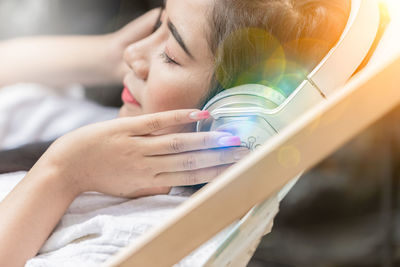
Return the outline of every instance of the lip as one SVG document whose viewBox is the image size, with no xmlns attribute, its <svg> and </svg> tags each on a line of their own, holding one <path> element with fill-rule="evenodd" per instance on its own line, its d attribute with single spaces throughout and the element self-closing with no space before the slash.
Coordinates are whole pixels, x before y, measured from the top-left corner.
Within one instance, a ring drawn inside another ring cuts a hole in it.
<svg viewBox="0 0 400 267">
<path fill-rule="evenodd" d="M 122 91 L 121 98 L 124 103 L 127 103 L 135 105 L 140 106 L 140 104 L 133 96 L 127 87 L 126 85 Z"/>
</svg>

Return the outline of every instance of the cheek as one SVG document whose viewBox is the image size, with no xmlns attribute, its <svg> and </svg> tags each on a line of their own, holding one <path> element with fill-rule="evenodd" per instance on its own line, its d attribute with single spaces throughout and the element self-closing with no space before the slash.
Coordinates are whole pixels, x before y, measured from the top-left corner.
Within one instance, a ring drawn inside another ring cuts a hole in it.
<svg viewBox="0 0 400 267">
<path fill-rule="evenodd" d="M 160 111 L 172 109 L 176 106 L 177 102 L 176 100 L 179 95 L 179 91 L 177 91 L 175 87 L 170 86 L 167 84 L 162 84 L 164 85 L 160 85 L 153 87 L 149 87 L 148 89 L 147 96 L 148 102 L 147 100 L 148 106 L 152 112 L 156 111 Z"/>
<path fill-rule="evenodd" d="M 152 80 L 148 80 L 146 96 L 146 101 L 148 109 L 147 112 L 155 112 L 178 109 L 183 109 L 200 108 L 199 105 L 208 88 L 201 77 L 196 78 L 196 77 L 177 71 L 175 73 L 173 71 L 169 72 L 163 72 L 165 75 L 158 75 L 157 79 Z"/>
<path fill-rule="evenodd" d="M 156 87 L 148 88 L 148 99 L 149 107 L 154 111 L 160 111 L 177 109 L 196 108 L 196 104 L 198 103 L 198 97 L 194 95 L 189 95 L 186 90 L 188 90 L 187 87 L 180 87 L 181 84 L 173 85 L 175 84 L 168 84 L 164 83 L 163 85 Z"/>
</svg>

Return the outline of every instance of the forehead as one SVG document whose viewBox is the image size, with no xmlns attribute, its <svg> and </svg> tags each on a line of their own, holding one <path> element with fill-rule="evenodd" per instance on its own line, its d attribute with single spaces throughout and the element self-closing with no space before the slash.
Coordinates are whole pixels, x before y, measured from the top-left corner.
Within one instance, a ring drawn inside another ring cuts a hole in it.
<svg viewBox="0 0 400 267">
<path fill-rule="evenodd" d="M 178 31 L 187 45 L 189 50 L 193 52 L 194 56 L 198 57 L 199 50 L 209 49 L 207 40 L 207 36 L 209 33 L 209 15 L 213 6 L 214 0 L 168 0 L 166 3 L 166 8 L 167 16 L 176 27 Z"/>
</svg>

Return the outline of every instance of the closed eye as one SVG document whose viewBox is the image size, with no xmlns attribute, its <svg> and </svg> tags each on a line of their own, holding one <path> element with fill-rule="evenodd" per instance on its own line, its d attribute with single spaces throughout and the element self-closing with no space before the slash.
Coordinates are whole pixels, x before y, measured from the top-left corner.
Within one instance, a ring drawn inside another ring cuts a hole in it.
<svg viewBox="0 0 400 267">
<path fill-rule="evenodd" d="M 167 55 L 168 54 L 164 52 L 160 54 L 160 56 L 164 61 L 164 63 L 171 64 L 179 65 L 180 67 L 180 64 Z"/>
<path fill-rule="evenodd" d="M 161 26 L 162 25 L 162 21 L 160 20 L 158 20 L 154 27 L 153 32 L 153 33 L 157 31 Z"/>
</svg>

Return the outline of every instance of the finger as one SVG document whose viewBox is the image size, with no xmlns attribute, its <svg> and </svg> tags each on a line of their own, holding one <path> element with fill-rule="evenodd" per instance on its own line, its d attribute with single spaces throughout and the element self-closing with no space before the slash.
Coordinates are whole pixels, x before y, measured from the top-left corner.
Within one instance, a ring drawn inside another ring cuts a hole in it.
<svg viewBox="0 0 400 267">
<path fill-rule="evenodd" d="M 157 172 L 171 172 L 186 171 L 207 168 L 222 165 L 234 163 L 245 157 L 250 152 L 248 148 L 244 147 L 231 147 L 233 148 L 213 149 L 193 152 L 189 152 L 177 154 L 173 154 L 160 156 L 156 156 L 150 157 L 155 167 Z"/>
<path fill-rule="evenodd" d="M 238 135 L 239 133 L 240 128 L 239 130 L 239 128 L 231 125 L 225 125 L 221 126 L 216 129 L 217 131 L 231 133 L 233 135 Z"/>
<path fill-rule="evenodd" d="M 124 36 L 123 43 L 125 47 L 132 43 L 142 39 L 148 36 L 152 33 L 155 26 L 161 10 L 161 8 L 156 8 L 149 11 L 143 15 L 129 23 L 120 30 L 121 36 Z"/>
<path fill-rule="evenodd" d="M 181 110 L 167 111 L 163 112 L 144 115 L 136 117 L 124 118 L 120 120 L 120 129 L 125 130 L 129 132 L 133 135 L 146 135 L 171 127 L 191 123 L 205 119 L 209 117 L 210 115 L 208 111 L 201 111 L 194 109 L 189 109 L 187 110 Z"/>
<path fill-rule="evenodd" d="M 155 176 L 154 180 L 154 184 L 158 186 L 184 186 L 200 184 L 207 183 L 212 181 L 224 172 L 234 164 L 228 164 L 230 165 L 225 165 L 208 168 L 196 170 L 179 172 L 171 172 L 161 173 Z"/>
<path fill-rule="evenodd" d="M 143 137 L 149 139 L 146 143 L 146 150 L 149 150 L 143 153 L 146 156 L 151 156 L 171 154 L 193 151 L 215 148 L 219 148 L 233 146 L 240 146 L 241 142 L 240 138 L 229 133 L 225 132 L 200 132 L 198 133 L 184 133 L 164 135 L 153 137 L 155 136 Z"/>
</svg>

